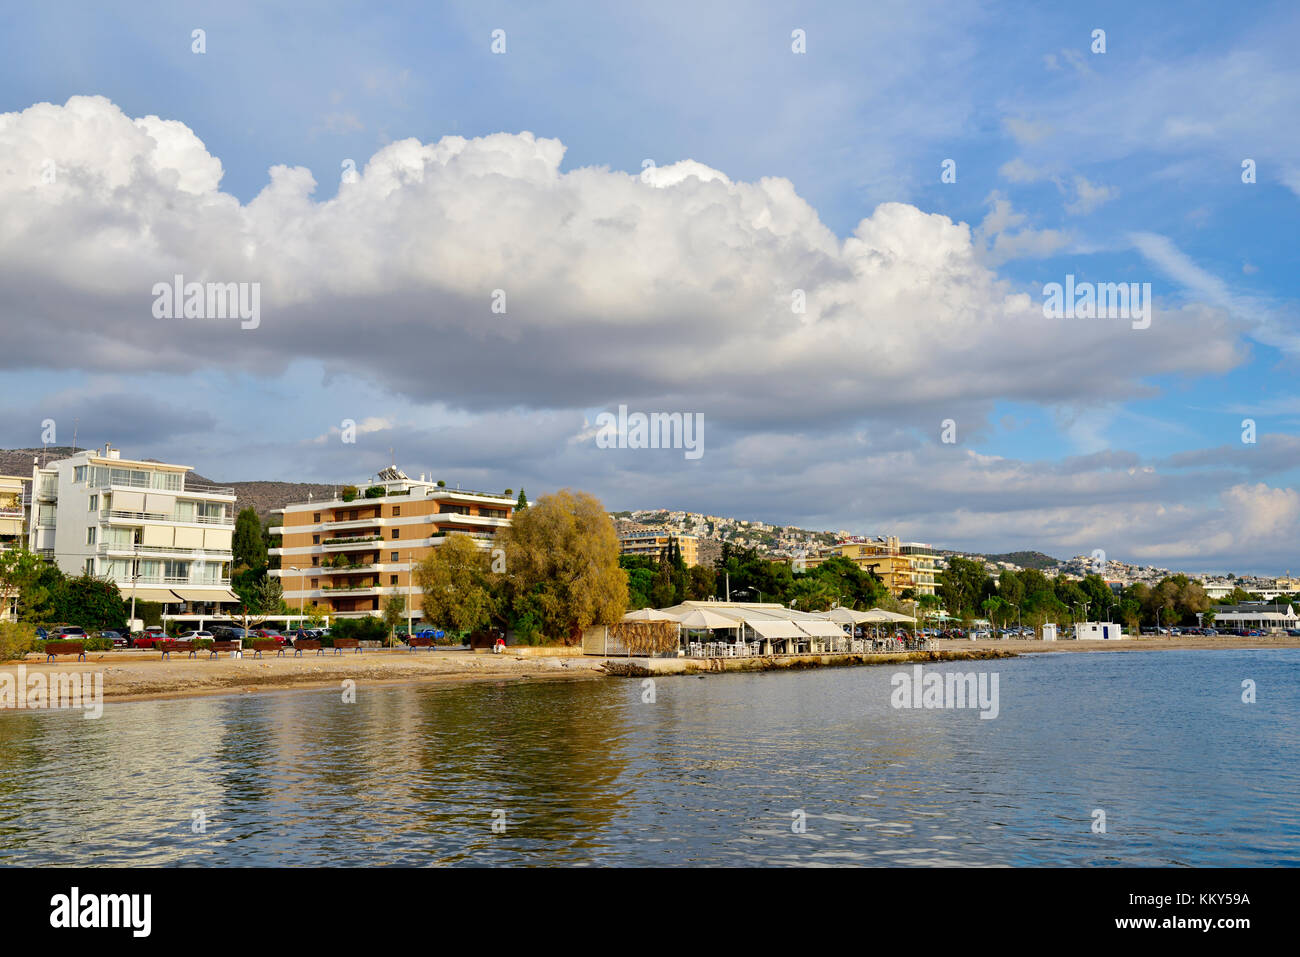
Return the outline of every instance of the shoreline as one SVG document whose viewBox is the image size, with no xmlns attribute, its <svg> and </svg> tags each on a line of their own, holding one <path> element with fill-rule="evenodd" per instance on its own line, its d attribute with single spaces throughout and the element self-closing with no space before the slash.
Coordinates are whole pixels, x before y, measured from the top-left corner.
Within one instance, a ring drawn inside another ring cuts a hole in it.
<svg viewBox="0 0 1300 957">
<path fill-rule="evenodd" d="M 1300 636 L 1247 639 L 1221 637 L 1151 638 L 1045 642 L 1034 640 L 937 641 L 933 650 L 739 658 L 605 658 L 577 653 L 480 655 L 465 651 L 368 650 L 364 654 L 229 659 L 177 658 L 164 662 L 157 653 L 127 651 L 91 652 L 83 663 L 67 657 L 48 664 L 36 657 L 0 664 L 0 675 L 11 675 L 10 686 L 16 685 L 17 668 L 22 664 L 28 677 L 38 674 L 103 674 L 103 701 L 126 702 L 338 688 L 345 679 L 372 685 L 419 684 L 460 685 L 486 681 L 560 680 L 756 672 L 989 659 L 1045 653 L 1195 650 L 1254 650 L 1300 648 Z M 0 707 L 1 712 L 25 709 Z"/>
</svg>

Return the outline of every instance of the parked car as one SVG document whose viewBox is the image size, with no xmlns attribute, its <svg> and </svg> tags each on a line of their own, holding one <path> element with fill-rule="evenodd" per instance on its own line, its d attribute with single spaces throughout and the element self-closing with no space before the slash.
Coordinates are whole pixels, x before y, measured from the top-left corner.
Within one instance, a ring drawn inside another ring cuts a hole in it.
<svg viewBox="0 0 1300 957">
<path fill-rule="evenodd" d="M 140 649 L 153 649 L 160 643 L 173 640 L 172 636 L 168 635 L 162 629 L 152 630 L 147 630 L 133 635 L 131 642 L 134 647 Z"/>
<path fill-rule="evenodd" d="M 214 638 L 213 632 L 205 630 L 193 630 L 185 632 L 180 635 L 180 640 L 186 641 L 193 640 L 205 640 Z"/>
<path fill-rule="evenodd" d="M 84 629 L 78 626 L 66 625 L 60 625 L 47 634 L 50 640 L 59 640 L 66 639 L 73 640 L 86 639 L 88 636 Z"/>
<path fill-rule="evenodd" d="M 114 648 L 126 648 L 128 643 L 125 635 L 113 630 L 108 630 L 100 633 L 100 638 L 105 638 L 111 641 Z"/>
<path fill-rule="evenodd" d="M 252 632 L 251 637 L 261 639 L 269 639 L 274 640 L 280 644 L 284 644 L 289 640 L 277 630 L 272 628 L 264 628 L 262 629 L 257 629 Z"/>
</svg>

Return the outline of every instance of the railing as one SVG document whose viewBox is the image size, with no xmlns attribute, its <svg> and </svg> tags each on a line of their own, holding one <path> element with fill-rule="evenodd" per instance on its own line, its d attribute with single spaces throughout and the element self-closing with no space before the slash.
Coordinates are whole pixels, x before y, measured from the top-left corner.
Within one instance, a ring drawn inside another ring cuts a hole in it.
<svg viewBox="0 0 1300 957">
<path fill-rule="evenodd" d="M 20 507 L 10 508 L 4 507 L 0 507 L 0 518 L 22 518 L 24 514 L 24 510 Z"/>
<path fill-rule="evenodd" d="M 185 483 L 183 492 L 193 492 L 202 494 L 235 495 L 236 491 L 234 487 L 221 486 L 204 484 L 197 484 Z"/>
<path fill-rule="evenodd" d="M 234 556 L 232 550 L 208 549 L 182 547 L 123 544 L 108 542 L 101 542 L 98 546 L 98 551 L 104 553 L 113 551 L 127 553 L 176 553 L 193 555 L 201 558 L 205 557 L 221 559 L 230 559 Z"/>
<path fill-rule="evenodd" d="M 184 519 L 176 518 L 174 514 L 137 512 L 114 509 L 100 511 L 101 519 L 112 518 L 136 521 L 153 521 L 186 524 L 184 523 L 215 525 L 234 525 L 233 519 L 225 516 L 218 517 L 212 516 L 194 516 Z"/>
</svg>

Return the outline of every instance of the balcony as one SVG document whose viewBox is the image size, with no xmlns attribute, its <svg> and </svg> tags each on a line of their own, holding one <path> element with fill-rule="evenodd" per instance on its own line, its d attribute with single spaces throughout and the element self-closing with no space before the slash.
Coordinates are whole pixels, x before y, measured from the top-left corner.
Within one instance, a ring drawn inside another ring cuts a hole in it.
<svg viewBox="0 0 1300 957">
<path fill-rule="evenodd" d="M 136 512 L 113 509 L 111 510 L 100 510 L 100 521 L 144 521 L 163 522 L 179 524 L 197 524 L 208 525 L 233 526 L 234 522 L 232 518 L 225 516 L 202 516 L 196 515 L 186 519 L 176 518 L 174 514 Z"/>
<path fill-rule="evenodd" d="M 124 556 L 129 556 L 137 553 L 142 554 L 156 554 L 160 553 L 188 555 L 201 559 L 207 559 L 227 561 L 234 559 L 232 550 L 206 549 L 182 547 L 123 544 L 117 544 L 109 542 L 100 542 L 97 547 L 97 551 L 101 554 L 107 554 L 112 553 Z"/>
<path fill-rule="evenodd" d="M 200 495 L 215 495 L 232 497 L 236 497 L 236 490 L 232 487 L 203 484 L 197 484 L 185 483 L 185 487 L 181 490 L 181 494 L 185 494 L 192 493 Z"/>
<path fill-rule="evenodd" d="M 368 536 L 364 537 L 342 538 L 327 539 L 321 542 L 321 546 L 327 550 L 361 549 L 374 547 L 375 543 L 379 543 L 384 541 L 381 536 Z"/>
</svg>

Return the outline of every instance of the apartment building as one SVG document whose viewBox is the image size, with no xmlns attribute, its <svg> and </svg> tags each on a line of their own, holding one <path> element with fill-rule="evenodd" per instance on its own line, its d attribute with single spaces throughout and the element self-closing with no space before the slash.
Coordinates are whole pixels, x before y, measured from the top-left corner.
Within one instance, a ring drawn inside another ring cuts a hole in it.
<svg viewBox="0 0 1300 957">
<path fill-rule="evenodd" d="M 331 617 L 361 617 L 380 614 L 386 597 L 402 594 L 413 617 L 419 617 L 421 592 L 412 579 L 411 569 L 455 533 L 470 535 L 483 549 L 490 549 L 496 532 L 509 525 L 515 502 L 511 497 L 494 493 L 440 487 L 424 478 L 411 479 L 395 467 L 380 471 L 377 482 L 360 486 L 356 497 L 292 504 L 272 512 L 279 520 L 269 531 L 283 540 L 269 552 L 279 558 L 281 567 L 270 572 L 281 579 L 285 599 L 293 609 L 313 602 L 328 609 Z"/>
<path fill-rule="evenodd" d="M 833 556 L 847 557 L 860 567 L 873 571 L 882 581 L 889 592 L 897 597 L 910 588 L 915 595 L 932 595 L 936 593 L 937 576 L 936 559 L 931 546 L 914 542 L 902 542 L 895 536 L 872 539 L 851 539 L 837 543 L 817 556 L 806 558 L 806 566 L 815 566 Z"/>
<path fill-rule="evenodd" d="M 0 551 L 24 543 L 26 539 L 27 515 L 30 500 L 27 487 L 30 480 L 21 477 L 0 475 Z M 16 595 L 3 591 L 0 595 L 0 620 L 11 620 L 15 617 Z"/>
<path fill-rule="evenodd" d="M 70 575 L 91 574 L 114 580 L 124 598 L 163 603 L 176 612 L 186 605 L 191 613 L 214 613 L 239 600 L 230 589 L 235 489 L 187 482 L 190 466 L 123 459 L 118 450 L 107 445 L 102 450 L 82 451 L 43 467 L 33 467 L 28 546 Z"/>
<path fill-rule="evenodd" d="M 622 554 L 641 555 L 657 559 L 664 553 L 670 541 L 676 540 L 680 548 L 683 560 L 687 567 L 698 565 L 698 538 L 692 535 L 676 533 L 663 527 L 624 523 L 619 530 L 620 549 Z"/>
</svg>

